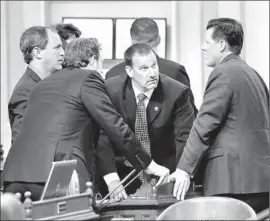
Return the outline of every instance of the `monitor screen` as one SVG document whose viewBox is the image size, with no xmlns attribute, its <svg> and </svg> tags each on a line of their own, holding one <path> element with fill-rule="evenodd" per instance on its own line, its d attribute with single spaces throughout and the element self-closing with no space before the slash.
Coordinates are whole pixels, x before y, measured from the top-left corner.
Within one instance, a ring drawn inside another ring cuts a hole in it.
<svg viewBox="0 0 270 221">
<path fill-rule="evenodd" d="M 66 196 L 73 172 L 76 168 L 77 164 L 77 160 L 68 160 L 66 161 L 61 161 L 53 162 L 52 165 L 48 178 L 46 182 L 40 198 L 40 200 L 42 200 L 52 198 Z"/>
</svg>

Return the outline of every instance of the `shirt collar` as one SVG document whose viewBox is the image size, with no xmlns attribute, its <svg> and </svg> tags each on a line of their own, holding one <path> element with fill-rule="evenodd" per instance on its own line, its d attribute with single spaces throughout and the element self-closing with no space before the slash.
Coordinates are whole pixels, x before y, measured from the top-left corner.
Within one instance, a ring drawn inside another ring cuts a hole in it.
<svg viewBox="0 0 270 221">
<path fill-rule="evenodd" d="M 48 74 L 43 73 L 32 65 L 28 65 L 28 66 L 32 71 L 38 75 L 40 79 L 43 79 L 49 76 L 51 74 L 46 75 Z"/>
<path fill-rule="evenodd" d="M 146 95 L 149 100 L 150 100 L 151 97 L 154 90 L 155 89 L 152 89 L 146 92 L 141 92 L 135 85 L 133 80 L 131 80 L 132 82 L 132 87 L 137 101 L 138 97 L 138 95 L 142 93 L 142 94 Z"/>
</svg>

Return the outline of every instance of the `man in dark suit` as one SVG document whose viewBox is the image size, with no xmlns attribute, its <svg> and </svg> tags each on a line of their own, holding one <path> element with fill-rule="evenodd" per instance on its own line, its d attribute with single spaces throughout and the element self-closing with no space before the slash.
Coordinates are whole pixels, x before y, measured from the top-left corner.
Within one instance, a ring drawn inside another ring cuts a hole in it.
<svg viewBox="0 0 270 221">
<path fill-rule="evenodd" d="M 93 70 L 97 69 L 99 54 L 99 44 L 96 39 L 88 38 L 90 39 L 76 39 L 69 44 L 65 52 L 65 58 L 66 68 L 43 80 L 35 87 L 29 99 L 27 110 L 22 123 L 21 132 L 11 147 L 4 166 L 3 177 L 5 191 L 14 193 L 19 192 L 23 195 L 25 191 L 32 191 L 32 200 L 39 200 L 43 187 L 48 177 L 53 161 L 58 161 L 72 159 L 77 159 L 77 171 L 79 179 L 80 191 L 83 192 L 86 188 L 85 183 L 91 179 L 92 159 L 92 155 L 99 133 L 99 127 L 103 128 L 108 135 L 117 145 L 119 149 L 127 158 L 138 171 L 144 169 L 147 173 L 161 176 L 160 182 L 165 181 L 169 174 L 169 170 L 162 166 L 157 165 L 144 150 L 120 115 L 115 110 L 107 94 L 103 79 L 98 72 L 80 69 L 85 68 Z"/>
<path fill-rule="evenodd" d="M 131 27 L 130 32 L 132 44 L 139 43 L 143 43 L 147 44 L 157 53 L 157 48 L 160 42 L 160 38 L 159 31 L 158 27 L 156 23 L 153 19 L 142 17 L 144 18 L 139 18 L 134 21 Z M 190 81 L 187 73 L 184 66 L 170 60 L 161 58 L 156 53 L 157 59 L 158 64 L 160 73 L 162 73 L 180 82 L 189 87 L 190 87 Z M 106 75 L 106 79 L 123 74 L 126 74 L 125 67 L 125 62 L 122 62 L 109 70 Z M 193 105 L 195 117 L 197 113 L 197 109 L 194 103 L 194 97 L 191 90 L 189 91 L 192 105 Z"/>
<path fill-rule="evenodd" d="M 242 48 L 244 35 L 242 26 L 238 21 L 228 18 L 217 18 L 209 21 L 206 29 L 205 41 L 202 47 L 207 65 L 214 68 L 208 80 L 204 96 L 204 100 L 191 130 L 190 135 L 179 162 L 178 169 L 170 176 L 176 180 L 174 194 L 183 199 L 189 183 L 189 177 L 194 176 L 199 165 L 205 164 L 203 188 L 205 196 L 218 195 L 233 197 L 237 198 L 246 202 L 250 205 L 258 212 L 263 209 L 269 207 L 269 148 L 270 144 L 269 131 L 269 93 L 265 84 L 259 74 L 244 61 L 239 56 Z"/>
<path fill-rule="evenodd" d="M 129 47 L 125 53 L 126 74 L 122 75 L 106 80 L 107 91 L 117 111 L 123 116 L 124 120 L 135 133 L 137 138 L 142 142 L 146 140 L 145 135 L 149 139 L 148 148 L 153 159 L 158 163 L 170 169 L 172 173 L 175 169 L 181 155 L 190 131 L 194 118 L 194 114 L 189 95 L 189 88 L 183 84 L 178 82 L 159 72 L 158 63 L 154 52 L 148 44 L 137 43 Z M 103 132 L 99 140 L 99 145 L 97 149 L 97 165 L 98 171 L 104 178 L 109 191 L 113 190 L 117 185 L 120 179 L 123 179 L 132 169 L 127 162 L 114 162 L 115 155 L 111 153 L 114 149 L 117 159 L 123 155 L 117 149 L 117 143 L 110 141 Z M 139 95 L 145 95 L 144 106 L 146 118 L 145 123 L 146 130 L 141 137 L 138 134 L 137 128 L 142 131 L 142 127 L 137 122 L 139 117 L 137 113 L 139 106 Z M 132 194 L 140 187 L 141 181 L 137 178 L 131 185 L 127 187 L 127 194 Z M 126 194 L 124 192 L 119 195 L 115 194 L 116 198 L 125 198 Z M 100 186 L 101 192 L 105 194 L 105 186 Z"/>
<path fill-rule="evenodd" d="M 27 101 L 34 88 L 40 80 L 48 76 L 53 72 L 62 69 L 63 57 L 64 52 L 63 52 L 61 40 L 56 31 L 50 28 L 41 26 L 34 26 L 27 29 L 22 35 L 20 39 L 20 49 L 23 54 L 25 62 L 28 66 L 25 72 L 16 85 L 10 98 L 8 106 L 10 123 L 11 128 L 12 132 L 12 143 L 13 143 L 20 130 L 20 126 L 27 106 Z"/>
</svg>

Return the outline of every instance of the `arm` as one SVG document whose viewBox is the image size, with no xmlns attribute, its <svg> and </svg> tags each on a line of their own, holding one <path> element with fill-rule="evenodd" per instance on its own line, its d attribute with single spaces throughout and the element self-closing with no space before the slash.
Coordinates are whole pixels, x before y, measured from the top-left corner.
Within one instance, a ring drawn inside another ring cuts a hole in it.
<svg viewBox="0 0 270 221">
<path fill-rule="evenodd" d="M 112 145 L 108 137 L 102 129 L 100 132 L 100 134 L 98 144 L 96 150 L 96 165 L 100 175 L 103 177 L 107 176 L 109 174 L 113 173 L 117 173 L 116 165 L 115 160 L 115 155 L 113 150 Z M 108 184 L 106 180 L 105 178 L 105 180 L 108 186 Z"/>
<path fill-rule="evenodd" d="M 27 101 L 29 97 L 31 89 L 31 85 L 26 85 L 30 87 L 20 88 L 18 88 L 13 94 L 13 95 L 10 100 L 8 105 L 9 113 L 10 126 L 12 131 L 12 143 L 13 143 L 19 133 L 24 114 L 25 114 L 26 109 L 27 105 Z"/>
<path fill-rule="evenodd" d="M 181 65 L 180 64 L 180 69 L 179 67 L 178 72 L 176 80 L 177 80 L 190 88 L 189 92 L 190 100 L 192 106 L 194 111 L 194 115 L 196 118 L 198 111 L 195 104 L 194 96 L 191 89 L 190 80 L 186 71 L 185 67 Z"/>
<path fill-rule="evenodd" d="M 179 200 L 184 200 L 185 195 L 188 190 L 190 183 L 190 177 L 194 177 L 195 172 L 199 165 L 200 161 L 203 156 L 204 152 L 208 149 L 211 141 L 216 131 L 220 126 L 220 125 L 226 117 L 229 108 L 232 95 L 232 91 L 230 87 L 230 83 L 228 77 L 220 72 L 216 71 L 211 74 L 204 96 L 204 101 L 202 105 L 198 115 L 193 125 L 188 139 L 182 155 L 178 164 L 176 171 L 170 175 L 170 179 L 175 181 L 173 192 L 173 195 Z"/>
<path fill-rule="evenodd" d="M 175 105 L 174 116 L 174 133 L 175 137 L 176 155 L 176 162 L 179 162 L 181 156 L 190 132 L 194 119 L 194 112 L 190 101 L 189 92 L 190 89 L 188 87 L 177 100 Z"/>
<path fill-rule="evenodd" d="M 193 178 L 195 172 L 199 165 L 201 159 L 206 150 L 208 149 L 211 141 L 214 138 L 216 130 L 217 130 L 225 119 L 230 107 L 230 103 L 232 98 L 233 92 L 230 86 L 230 81 L 227 75 L 217 70 L 211 73 L 204 95 L 204 100 L 197 117 L 192 128 L 183 153 L 178 164 L 178 168 L 185 171 Z"/>
<path fill-rule="evenodd" d="M 151 161 L 150 156 L 145 152 L 143 148 L 140 144 L 136 139 L 134 133 L 130 129 L 124 122 L 121 116 L 117 112 L 113 106 L 109 97 L 106 90 L 103 80 L 97 72 L 91 72 L 85 80 L 84 84 L 82 86 L 81 93 L 82 99 L 86 107 L 91 115 L 104 131 L 116 146 L 135 168 L 139 171 L 148 167 Z"/>
<path fill-rule="evenodd" d="M 117 173 L 115 158 L 115 155 L 113 150 L 112 145 L 107 136 L 104 132 L 105 131 L 101 130 L 98 145 L 96 151 L 96 163 L 98 172 L 103 178 L 108 188 L 109 193 L 113 191 L 119 185 L 120 181 L 120 179 Z M 111 200 L 113 198 L 117 201 L 123 199 L 127 199 L 127 195 L 125 191 L 125 189 L 123 189 L 123 185 L 120 185 L 116 191 L 110 195 Z"/>
</svg>

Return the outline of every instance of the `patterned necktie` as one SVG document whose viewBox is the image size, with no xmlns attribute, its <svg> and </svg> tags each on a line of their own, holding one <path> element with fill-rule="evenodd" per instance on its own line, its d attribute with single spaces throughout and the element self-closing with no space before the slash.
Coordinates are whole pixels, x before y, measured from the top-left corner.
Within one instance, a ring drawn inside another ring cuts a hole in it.
<svg viewBox="0 0 270 221">
<path fill-rule="evenodd" d="M 149 138 L 147 122 L 146 109 L 144 102 L 144 101 L 147 97 L 147 96 L 143 94 L 139 94 L 138 96 L 138 100 L 139 100 L 137 105 L 136 112 L 135 131 L 135 133 L 136 137 L 141 144 L 145 149 L 147 153 L 151 156 L 150 143 L 150 138 Z M 142 183 L 144 182 L 144 177 L 143 172 L 139 177 Z"/>
</svg>

